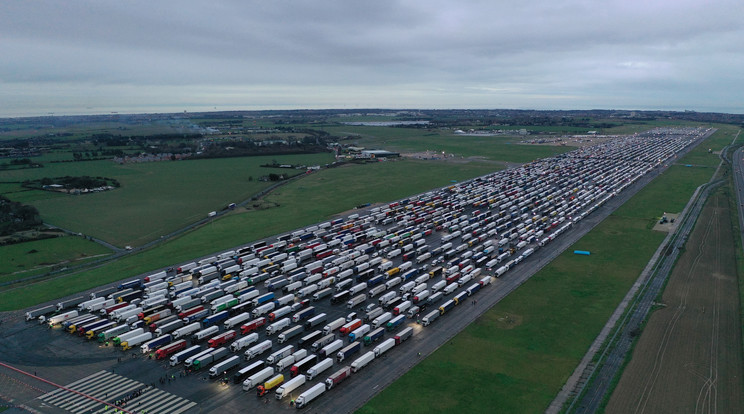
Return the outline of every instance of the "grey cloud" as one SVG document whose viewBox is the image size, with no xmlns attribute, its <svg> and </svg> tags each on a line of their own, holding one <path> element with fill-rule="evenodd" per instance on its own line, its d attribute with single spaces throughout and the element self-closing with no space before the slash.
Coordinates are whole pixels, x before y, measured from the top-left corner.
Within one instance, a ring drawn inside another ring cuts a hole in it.
<svg viewBox="0 0 744 414">
<path fill-rule="evenodd" d="M 99 90 L 117 91 L 106 106 L 136 107 L 137 96 L 149 96 L 147 89 L 160 89 L 162 105 L 183 103 L 185 94 L 235 106 L 242 105 L 236 94 L 243 90 L 250 105 L 297 105 L 317 102 L 337 108 L 352 100 L 363 106 L 396 106 L 402 102 L 412 107 L 507 106 L 557 107 L 656 106 L 705 109 L 714 102 L 735 111 L 743 101 L 729 91 L 742 89 L 744 29 L 738 20 L 744 13 L 744 2 L 727 0 L 712 3 L 700 0 L 656 1 L 527 1 L 523 2 L 463 1 L 378 1 L 374 2 L 248 1 L 91 1 L 68 1 L 3 2 L 0 6 L 0 52 L 0 93 L 0 105 L 34 105 L 30 97 L 7 97 L 25 88 L 43 96 L 39 85 L 47 85 L 54 102 L 64 106 L 64 94 L 76 89 L 75 100 L 106 103 Z"/>
</svg>

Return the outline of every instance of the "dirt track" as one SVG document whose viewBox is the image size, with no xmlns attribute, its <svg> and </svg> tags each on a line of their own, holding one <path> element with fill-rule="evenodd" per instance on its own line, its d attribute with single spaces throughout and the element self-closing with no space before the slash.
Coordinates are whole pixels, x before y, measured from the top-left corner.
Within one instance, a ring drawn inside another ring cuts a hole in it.
<svg viewBox="0 0 744 414">
<path fill-rule="evenodd" d="M 705 207 L 670 278 L 662 299 L 664 307 L 652 314 L 625 370 L 606 408 L 606 413 L 679 413 L 684 412 L 707 413 L 727 413 L 744 412 L 744 383 L 741 378 L 744 371 L 742 362 L 738 288 L 734 256 L 734 243 L 727 200 L 719 195 L 713 195 Z"/>
</svg>

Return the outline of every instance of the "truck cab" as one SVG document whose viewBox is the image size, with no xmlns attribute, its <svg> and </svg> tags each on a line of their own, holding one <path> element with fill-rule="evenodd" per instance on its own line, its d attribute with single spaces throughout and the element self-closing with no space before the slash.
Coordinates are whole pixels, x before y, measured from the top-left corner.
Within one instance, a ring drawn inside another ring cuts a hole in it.
<svg viewBox="0 0 744 414">
<path fill-rule="evenodd" d="M 350 312 L 346 317 L 346 322 L 350 322 L 355 319 L 356 319 L 357 315 L 357 313 L 355 312 Z"/>
</svg>

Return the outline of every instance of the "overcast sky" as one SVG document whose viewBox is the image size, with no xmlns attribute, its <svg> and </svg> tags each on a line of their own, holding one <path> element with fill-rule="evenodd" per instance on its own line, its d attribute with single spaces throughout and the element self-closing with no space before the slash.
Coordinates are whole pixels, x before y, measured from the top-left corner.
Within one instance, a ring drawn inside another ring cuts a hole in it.
<svg viewBox="0 0 744 414">
<path fill-rule="evenodd" d="M 668 109 L 744 113 L 744 0 L 664 0 L 384 1 L 275 0 L 271 1 L 129 1 L 41 1 L 7 0 L 0 2 L 0 116 L 126 112 L 162 112 L 241 109 L 358 108 Z"/>
</svg>

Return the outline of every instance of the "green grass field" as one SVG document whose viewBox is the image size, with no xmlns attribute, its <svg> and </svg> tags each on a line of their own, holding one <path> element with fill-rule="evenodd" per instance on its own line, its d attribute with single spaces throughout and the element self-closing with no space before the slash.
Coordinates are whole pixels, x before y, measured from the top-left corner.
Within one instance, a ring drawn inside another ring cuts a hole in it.
<svg viewBox="0 0 744 414">
<path fill-rule="evenodd" d="M 707 168 L 688 168 L 675 166 L 671 168 L 526 283 L 455 337 L 449 344 L 443 346 L 370 401 L 358 413 L 401 413 L 415 406 L 417 412 L 510 412 L 538 413 L 544 411 L 570 375 L 614 309 L 643 269 L 665 234 L 649 230 L 649 220 L 665 211 L 681 211 L 696 187 L 711 178 L 712 170 Z M 591 256 L 579 256 L 572 253 L 574 249 L 591 251 Z"/>
<path fill-rule="evenodd" d="M 335 214 L 351 209 L 360 204 L 370 202 L 386 202 L 447 185 L 453 180 L 459 181 L 478 176 L 497 170 L 499 166 L 492 163 L 448 163 L 408 160 L 343 167 L 321 171 L 287 185 L 269 196 L 264 204 L 271 207 L 247 211 L 240 209 L 158 247 L 121 259 L 96 269 L 80 272 L 51 280 L 35 283 L 24 288 L 0 293 L 0 311 L 22 308 L 114 281 L 206 255 L 331 218 Z"/>
<path fill-rule="evenodd" d="M 40 211 L 43 220 L 47 223 L 102 239 L 119 246 L 144 244 L 207 216 L 210 211 L 222 209 L 230 203 L 243 201 L 272 183 L 257 181 L 260 176 L 275 173 L 302 174 L 301 170 L 272 169 L 258 167 L 275 159 L 281 163 L 324 164 L 333 161 L 331 154 L 304 154 L 298 155 L 252 157 L 118 165 L 110 161 L 99 161 L 52 164 L 44 168 L 0 172 L 0 181 L 18 181 L 46 177 L 91 175 L 118 179 L 122 188 L 100 193 L 75 196 L 45 191 L 21 191 L 20 185 L 3 184 L 12 200 L 32 204 Z"/>
<path fill-rule="evenodd" d="M 427 151 L 444 152 L 466 157 L 478 156 L 495 161 L 529 162 L 539 158 L 549 157 L 575 149 L 570 147 L 529 145 L 518 143 L 522 138 L 510 136 L 491 136 L 479 137 L 456 135 L 450 131 L 406 128 L 354 126 L 335 126 L 322 128 L 337 136 L 355 135 L 359 136 L 343 143 L 352 143 L 369 148 L 381 148 L 393 151 L 404 152 L 416 152 Z"/>
<path fill-rule="evenodd" d="M 0 247 L 0 254 L 3 258 L 0 262 L 0 283 L 24 278 L 52 270 L 53 266 L 60 266 L 78 264 L 110 254 L 111 251 L 98 244 L 79 237 L 66 236 L 16 244 Z"/>
<path fill-rule="evenodd" d="M 705 143 L 692 150 L 684 157 L 677 162 L 680 164 L 703 165 L 716 168 L 720 161 L 720 156 L 716 153 L 720 151 L 726 146 L 730 144 L 740 128 L 732 125 L 715 125 L 718 129 Z M 707 152 L 710 148 L 714 153 Z"/>
</svg>

